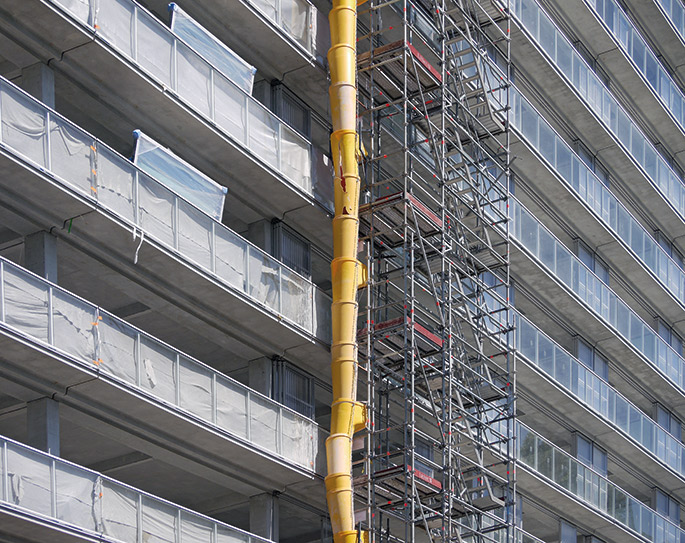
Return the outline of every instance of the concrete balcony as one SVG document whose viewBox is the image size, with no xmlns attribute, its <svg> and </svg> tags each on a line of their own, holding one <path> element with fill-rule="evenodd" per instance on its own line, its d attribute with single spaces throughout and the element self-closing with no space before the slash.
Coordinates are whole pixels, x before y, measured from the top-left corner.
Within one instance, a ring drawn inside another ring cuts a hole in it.
<svg viewBox="0 0 685 543">
<path fill-rule="evenodd" d="M 331 246 L 330 216 L 332 193 L 329 175 L 319 176 L 322 153 L 233 83 L 175 36 L 170 29 L 132 0 L 120 3 L 110 0 L 99 4 L 97 28 L 84 21 L 83 14 L 67 11 L 54 2 L 32 1 L 6 7 L 15 15 L 4 18 L 2 32 L 34 49 L 40 59 L 49 60 L 56 73 L 56 95 L 59 109 L 82 126 L 103 134 L 118 149 L 130 149 L 130 131 L 138 128 L 171 149 L 208 175 L 227 186 L 231 194 L 227 200 L 225 216 L 237 223 L 248 224 L 264 218 L 287 216 L 289 224 L 323 247 Z"/>
<path fill-rule="evenodd" d="M 93 471 L 36 450 L 0 436 L 0 450 L 2 454 L 0 496 L 0 534 L 29 542 L 124 541 L 140 543 L 147 541 L 213 541 L 217 543 L 263 543 L 267 540 L 154 496 Z"/>
<path fill-rule="evenodd" d="M 580 333 L 598 345 L 614 360 L 619 360 L 623 370 L 652 391 L 654 395 L 676 412 L 683 413 L 685 409 L 685 397 L 683 387 L 685 360 L 669 346 L 631 309 L 610 289 L 538 222 L 533 215 L 512 198 L 510 202 L 513 242 L 511 261 L 512 272 L 524 287 L 531 289 Z M 530 310 L 528 316 L 544 329 L 547 315 L 531 316 L 539 311 L 533 305 L 529 307 L 519 304 L 521 311 Z"/>
<path fill-rule="evenodd" d="M 327 357 L 327 345 L 330 335 L 329 298 L 312 284 L 168 190 L 111 149 L 4 80 L 1 84 L 3 136 L 0 146 L 3 178 L 4 226 L 25 235 L 38 229 L 53 230 L 65 249 L 59 254 L 65 273 L 61 273 L 60 283 L 96 301 L 107 299 L 108 305 L 137 300 L 154 309 L 144 328 L 156 330 L 154 322 L 160 315 L 171 320 L 167 336 L 173 338 L 178 332 L 178 322 L 230 352 L 244 351 L 247 345 L 266 356 L 287 350 L 289 356 L 320 372 L 320 361 Z M 113 297 L 101 286 L 103 278 L 118 294 Z M 41 135 L 30 131 L 37 126 Z"/>
<path fill-rule="evenodd" d="M 70 439 L 81 449 L 88 440 L 87 428 L 105 437 L 128 445 L 161 461 L 249 496 L 266 489 L 306 483 L 315 488 L 323 465 L 323 433 L 313 421 L 256 392 L 94 305 L 3 259 L 0 263 L 0 341 L 3 362 L 0 376 L 29 395 L 47 396 L 59 401 L 66 419 L 81 429 L 71 431 Z M 110 457 L 105 443 L 87 446 L 89 463 L 98 463 Z M 17 421 L 5 418 L 0 423 L 5 433 L 11 428 L 15 434 Z M 66 445 L 64 455 L 77 454 Z"/>
<path fill-rule="evenodd" d="M 523 316 L 515 314 L 516 342 L 520 362 L 517 367 L 518 386 L 521 392 L 518 407 L 523 414 L 518 419 L 532 427 L 546 428 L 546 436 L 557 442 L 567 441 L 568 431 L 566 427 L 550 424 L 549 413 L 554 413 L 572 422 L 573 427 L 589 435 L 609 453 L 610 457 L 619 459 L 620 467 L 609 467 L 614 474 L 623 478 L 628 474 L 632 486 L 644 487 L 639 476 L 633 480 L 634 474 L 644 474 L 647 478 L 675 495 L 685 496 L 685 470 L 683 466 L 684 450 L 683 444 L 660 427 L 636 406 L 605 381 L 585 367 Z M 643 492 L 648 493 L 650 488 L 642 488 Z"/>
<path fill-rule="evenodd" d="M 666 0 L 654 0 L 650 2 L 639 2 L 630 5 L 630 9 L 640 21 L 641 27 L 647 34 L 653 43 L 658 43 L 659 51 L 670 67 L 674 69 L 681 82 L 685 77 L 685 65 L 682 60 L 685 44 L 685 28 L 683 18 L 683 8 L 681 3 L 672 3 Z"/>
<path fill-rule="evenodd" d="M 600 157 L 622 183 L 623 188 L 645 209 L 657 226 L 669 235 L 681 247 L 685 246 L 685 239 L 680 234 L 685 214 L 685 186 L 675 172 L 666 164 L 630 117 L 573 48 L 569 42 L 534 1 L 525 2 L 530 9 L 527 15 L 520 13 L 514 20 L 514 31 L 512 35 L 512 50 L 516 52 L 515 62 L 533 80 L 546 81 L 545 97 L 552 107 L 563 113 L 570 124 L 599 150 Z M 544 21 L 545 38 L 540 38 L 539 21 Z"/>
<path fill-rule="evenodd" d="M 526 182 L 527 190 L 548 195 L 555 212 L 578 234 L 593 247 L 601 247 L 602 255 L 619 275 L 622 270 L 630 270 L 630 283 L 644 298 L 650 301 L 669 322 L 675 323 L 676 329 L 684 326 L 681 317 L 685 304 L 685 274 L 671 257 L 667 255 L 652 236 L 619 200 L 585 164 L 523 96 L 516 89 L 512 89 L 512 126 L 515 137 L 512 150 L 518 158 L 514 165 L 517 172 Z M 522 192 L 520 197 L 539 219 L 549 213 Z"/>
<path fill-rule="evenodd" d="M 518 424 L 518 463 L 517 481 L 520 491 L 534 501 L 554 507 L 557 513 L 565 518 L 577 519 L 580 526 L 606 541 L 636 542 L 647 541 L 662 543 L 667 542 L 677 543 L 683 535 L 683 531 L 669 520 L 661 516 L 603 476 L 587 467 L 526 426 Z M 534 509 L 528 509 L 534 514 Z"/>
<path fill-rule="evenodd" d="M 561 17 L 570 22 L 576 35 L 583 41 L 593 54 L 599 57 L 601 64 L 617 87 L 634 102 L 640 113 L 642 122 L 646 124 L 658 140 L 674 155 L 682 150 L 677 143 L 685 130 L 683 104 L 685 99 L 679 86 L 661 64 L 658 58 L 620 6 L 613 0 L 607 0 L 605 10 L 604 3 L 597 6 L 595 0 L 575 0 L 560 5 Z M 622 34 L 619 38 L 619 27 Z"/>
<path fill-rule="evenodd" d="M 190 3 L 183 3 L 181 7 L 206 28 L 240 55 L 258 67 L 260 74 L 268 80 L 280 80 L 321 114 L 326 115 L 328 108 L 327 54 L 330 44 L 327 14 L 320 11 L 308 0 L 202 0 Z M 168 2 L 164 0 L 144 0 L 143 3 L 164 21 L 166 17 Z M 278 55 L 269 54 L 278 50 Z"/>
</svg>

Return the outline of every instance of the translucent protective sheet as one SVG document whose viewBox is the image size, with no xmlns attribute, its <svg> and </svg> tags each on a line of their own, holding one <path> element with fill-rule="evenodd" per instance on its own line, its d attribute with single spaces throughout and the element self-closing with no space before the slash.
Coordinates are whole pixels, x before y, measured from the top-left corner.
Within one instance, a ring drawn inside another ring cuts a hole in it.
<svg viewBox="0 0 685 543">
<path fill-rule="evenodd" d="M 28 98 L 13 90 L 3 83 L 0 87 L 0 117 L 2 142 L 12 148 L 19 153 L 42 167 L 46 167 L 46 143 L 47 139 L 46 116 L 42 107 Z"/>
<path fill-rule="evenodd" d="M 150 138 L 137 129 L 134 133 L 136 140 L 134 163 L 162 184 L 215 219 L 221 220 L 225 200 L 226 188 L 218 184 L 169 150 Z"/>
<path fill-rule="evenodd" d="M 181 521 L 181 542 L 204 543 L 212 543 L 213 528 L 211 523 L 201 517 L 184 512 L 182 512 Z"/>
<path fill-rule="evenodd" d="M 217 275 L 226 281 L 231 285 L 241 290 L 245 291 L 245 271 L 247 243 L 237 235 L 228 230 L 223 228 L 218 228 L 215 237 L 216 248 L 215 271 Z"/>
<path fill-rule="evenodd" d="M 218 377 L 216 383 L 217 405 L 217 425 L 231 433 L 240 437 L 247 438 L 247 429 L 246 390 L 239 386 L 225 379 Z"/>
<path fill-rule="evenodd" d="M 315 288 L 314 293 L 313 331 L 313 332 L 317 337 L 329 342 L 331 341 L 332 334 L 331 311 L 331 307 L 332 301 L 325 293 L 320 290 Z"/>
<path fill-rule="evenodd" d="M 94 307 L 58 290 L 54 290 L 52 299 L 53 329 L 54 346 L 84 361 L 91 363 L 96 360 L 95 349 L 96 341 L 94 325 L 97 321 L 97 314 Z"/>
<path fill-rule="evenodd" d="M 308 50 L 312 50 L 311 35 L 312 35 L 309 23 L 309 15 L 311 7 L 308 3 L 301 0 L 285 0 L 281 2 L 281 25 L 286 31 Z"/>
<path fill-rule="evenodd" d="M 176 356 L 171 350 L 147 337 L 143 336 L 141 340 L 142 380 L 141 386 L 156 396 L 172 404 L 176 405 L 176 385 L 175 370 Z"/>
<path fill-rule="evenodd" d="M 215 73 L 214 89 L 215 87 L 215 112 L 214 119 L 218 126 L 227 132 L 239 142 L 246 144 L 247 112 L 249 97 L 244 94 L 232 83 L 227 79 Z"/>
<path fill-rule="evenodd" d="M 281 281 L 282 313 L 288 318 L 294 322 L 307 329 L 311 329 L 312 317 L 312 285 L 299 276 L 285 268 L 281 268 Z"/>
<path fill-rule="evenodd" d="M 170 247 L 174 247 L 173 219 L 174 209 L 174 195 L 154 180 L 144 175 L 139 175 L 139 187 L 138 192 L 139 200 L 139 225 L 148 234 Z"/>
<path fill-rule="evenodd" d="M 217 543 L 247 543 L 249 539 L 249 536 L 236 530 L 232 530 L 226 527 L 220 526 L 218 530 L 217 537 Z"/>
<path fill-rule="evenodd" d="M 50 168 L 52 172 L 87 196 L 95 198 L 95 194 L 91 187 L 93 186 L 91 170 L 93 170 L 93 156 L 94 140 L 81 131 L 74 128 L 61 120 L 50 119 Z"/>
<path fill-rule="evenodd" d="M 330 182 L 333 177 L 333 167 L 331 159 L 320 149 L 316 146 L 312 146 L 312 190 L 314 195 L 318 201 L 326 204 L 329 210 L 334 210 L 333 203 L 334 198 L 333 189 L 333 183 Z"/>
<path fill-rule="evenodd" d="M 251 3 L 255 5 L 259 9 L 270 19 L 275 22 L 277 21 L 277 13 L 276 0 L 251 0 Z"/>
<path fill-rule="evenodd" d="M 145 497 L 143 497 L 143 513 L 142 517 L 143 539 L 146 543 L 175 543 L 177 526 L 176 509 L 162 502 Z"/>
<path fill-rule="evenodd" d="M 102 483 L 101 515 L 103 527 L 103 532 L 110 537 L 126 542 L 132 542 L 137 540 L 137 518 L 138 496 L 135 492 L 127 488 L 105 479 Z"/>
<path fill-rule="evenodd" d="M 247 543 L 249 539 L 248 535 L 237 531 L 231 530 L 225 527 L 219 527 L 217 538 L 217 543 Z"/>
<path fill-rule="evenodd" d="M 102 528 L 99 508 L 99 479 L 97 475 L 69 465 L 56 462 L 56 494 L 57 518 L 64 521 L 92 531 L 98 531 Z"/>
<path fill-rule="evenodd" d="M 101 362 L 100 369 L 132 384 L 137 384 L 137 374 L 135 357 L 136 347 L 136 331 L 121 321 L 104 314 L 98 326 L 100 358 Z"/>
<path fill-rule="evenodd" d="M 180 357 L 180 407 L 189 411 L 199 417 L 208 421 L 212 421 L 212 381 L 210 371 L 194 362 L 189 360 L 184 357 Z"/>
<path fill-rule="evenodd" d="M 9 482 L 10 501 L 14 504 L 47 516 L 52 516 L 51 481 L 51 459 L 28 450 L 20 448 L 8 443 L 7 447 L 8 461 L 7 470 Z"/>
<path fill-rule="evenodd" d="M 172 8 L 171 31 L 187 43 L 214 67 L 244 90 L 247 94 L 251 94 L 254 76 L 256 69 L 250 65 L 224 44 L 200 25 L 175 4 L 171 4 Z"/>
<path fill-rule="evenodd" d="M 298 464 L 303 465 L 307 468 L 314 469 L 312 451 L 312 447 L 314 436 L 312 429 L 312 423 L 284 409 L 281 417 L 282 433 L 283 456 Z"/>
<path fill-rule="evenodd" d="M 281 130 L 281 171 L 299 186 L 310 194 L 312 187 L 311 177 L 310 173 L 311 169 L 311 162 L 309 149 L 309 145 L 298 135 L 288 127 L 282 125 Z"/>
<path fill-rule="evenodd" d="M 277 118 L 257 102 L 249 101 L 249 141 L 248 146 L 255 154 L 275 168 L 278 168 L 279 122 Z"/>
<path fill-rule="evenodd" d="M 171 80 L 171 69 L 173 40 L 163 25 L 139 9 L 137 24 L 137 59 L 141 66 L 147 70 L 167 86 L 172 87 Z"/>
<path fill-rule="evenodd" d="M 128 57 L 133 58 L 134 32 L 133 34 L 135 10 L 132 3 L 125 0 L 108 0 L 103 2 L 99 2 L 96 19 L 96 23 L 98 27 L 98 32 L 102 37 Z"/>
<path fill-rule="evenodd" d="M 279 266 L 277 262 L 264 254 L 250 247 L 249 254 L 249 275 L 250 295 L 262 303 L 274 309 L 278 310 L 279 300 Z"/>
<path fill-rule="evenodd" d="M 134 186 L 134 169 L 128 161 L 116 155 L 111 151 L 103 146 L 99 146 L 98 153 L 97 199 L 104 206 L 130 222 L 135 223 Z"/>
<path fill-rule="evenodd" d="M 88 25 L 90 18 L 90 0 L 55 0 L 58 5 L 60 5 L 74 16 L 81 22 Z"/>
<path fill-rule="evenodd" d="M 194 262 L 204 268 L 211 271 L 212 267 L 211 256 L 212 220 L 203 213 L 190 205 L 186 201 L 179 200 L 179 207 L 178 214 L 179 224 L 178 233 L 179 251 Z"/>
<path fill-rule="evenodd" d="M 256 444 L 270 451 L 280 452 L 278 448 L 277 426 L 278 416 L 278 408 L 273 404 L 266 401 L 262 398 L 251 394 L 250 399 L 250 431 L 251 441 Z"/>
<path fill-rule="evenodd" d="M 211 85 L 210 66 L 204 61 L 193 51 L 187 47 L 179 43 L 177 46 L 177 93 L 206 116 L 210 116 Z"/>
<path fill-rule="evenodd" d="M 5 323 L 41 341 L 48 342 L 48 292 L 45 284 L 27 274 L 22 273 L 9 266 L 4 266 L 4 285 Z"/>
</svg>

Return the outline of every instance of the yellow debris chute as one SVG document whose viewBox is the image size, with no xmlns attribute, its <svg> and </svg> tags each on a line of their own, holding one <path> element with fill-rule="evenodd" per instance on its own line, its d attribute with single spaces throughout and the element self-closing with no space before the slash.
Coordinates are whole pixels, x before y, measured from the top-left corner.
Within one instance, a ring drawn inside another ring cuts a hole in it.
<svg viewBox="0 0 685 543">
<path fill-rule="evenodd" d="M 328 473 L 326 480 L 327 500 L 335 543 L 355 543 L 357 539 L 354 515 L 351 464 L 352 437 L 355 432 L 365 428 L 366 412 L 364 405 L 356 401 L 357 385 L 357 290 L 362 280 L 362 267 L 357 258 L 360 183 L 358 163 L 359 137 L 356 130 L 356 34 L 357 0 L 334 0 L 329 19 L 332 45 L 328 55 L 331 76 L 330 99 L 333 130 L 331 137 L 334 171 L 335 216 L 333 220 L 334 257 L 331 266 L 333 298 L 332 309 L 332 373 L 333 395 L 330 436 L 326 442 Z"/>
</svg>

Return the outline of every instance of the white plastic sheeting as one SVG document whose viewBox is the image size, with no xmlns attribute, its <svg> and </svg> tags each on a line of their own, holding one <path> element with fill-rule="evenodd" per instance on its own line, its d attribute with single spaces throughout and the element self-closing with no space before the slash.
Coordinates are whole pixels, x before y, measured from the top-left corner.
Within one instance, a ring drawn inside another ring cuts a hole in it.
<svg viewBox="0 0 685 543">
<path fill-rule="evenodd" d="M 47 118 L 41 107 L 10 87 L 5 85 L 0 91 L 0 117 L 2 142 L 19 151 L 22 155 L 41 167 L 46 167 Z"/>
<path fill-rule="evenodd" d="M 47 342 L 49 338 L 49 321 L 48 304 L 49 292 L 45 285 L 37 279 L 19 271 L 12 267 L 5 267 L 3 275 L 3 298 L 5 322 L 11 326 L 30 336 L 34 337 L 43 342 Z"/>
<path fill-rule="evenodd" d="M 296 274 L 210 217 L 142 171 L 138 167 L 0 77 L 0 141 L 17 154 L 49 170 L 57 181 L 66 185 L 128 222 L 137 237 L 151 238 L 182 255 L 189 261 L 222 279 L 227 284 L 239 290 L 325 341 L 330 341 L 329 310 L 313 317 L 304 314 L 313 301 L 325 296 L 308 280 Z M 280 131 L 279 125 L 270 125 L 272 118 L 266 115 L 262 130 Z M 289 277 L 284 283 L 279 275 Z M 271 159 L 279 159 L 276 152 Z M 290 152 L 294 158 L 299 152 Z"/>
<path fill-rule="evenodd" d="M 170 150 L 162 146 L 139 130 L 135 130 L 134 134 L 136 141 L 134 157 L 134 163 L 165 186 L 217 220 L 221 220 L 227 189 L 218 184 L 176 155 Z"/>
<path fill-rule="evenodd" d="M 317 452 L 319 428 L 313 421 L 254 391 L 137 329 L 124 321 L 24 270 L 0 257 L 0 306 L 4 311 L 4 323 L 34 339 L 60 349 L 90 369 L 97 368 L 100 372 L 128 385 L 132 391 L 142 393 L 180 409 L 202 421 L 274 454 L 279 455 L 306 469 L 313 469 Z M 279 277 L 278 268 L 268 268 L 270 285 L 263 294 L 276 293 L 274 280 L 285 284 L 284 292 L 297 291 L 305 286 L 297 275 Z M 312 310 L 294 304 L 288 311 L 298 310 L 304 319 Z M 242 263 L 245 246 L 239 257 Z"/>
<path fill-rule="evenodd" d="M 7 507 L 21 508 L 24 515 L 31 513 L 59 521 L 64 528 L 74 527 L 92 534 L 93 538 L 104 536 L 111 540 L 133 543 L 210 543 L 214 541 L 229 543 L 269 543 L 266 540 L 119 483 L 102 475 L 4 438 L 0 438 L 0 480 L 7 480 L 7 497 L 1 494 L 4 485 L 0 485 L 0 497 Z"/>
<path fill-rule="evenodd" d="M 176 3 L 169 4 L 172 15 L 171 22 L 171 30 L 211 64 L 248 94 L 251 94 L 256 69 L 240 57 L 182 10 Z"/>
</svg>

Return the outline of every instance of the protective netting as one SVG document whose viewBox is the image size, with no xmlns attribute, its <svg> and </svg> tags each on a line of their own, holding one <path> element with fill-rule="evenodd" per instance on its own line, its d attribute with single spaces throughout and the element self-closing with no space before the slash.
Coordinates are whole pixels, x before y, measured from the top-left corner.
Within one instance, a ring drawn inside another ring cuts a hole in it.
<svg viewBox="0 0 685 543">
<path fill-rule="evenodd" d="M 251 94 L 256 69 L 245 61 L 190 17 L 176 4 L 172 4 L 172 10 L 171 29 L 175 34 L 189 45 L 211 64 L 248 94 Z"/>
<path fill-rule="evenodd" d="M 172 152 L 138 130 L 134 132 L 136 139 L 134 158 L 134 163 L 165 186 L 217 220 L 221 220 L 224 205 L 226 188 L 218 184 L 183 160 Z"/>
<path fill-rule="evenodd" d="M 185 509 L 117 482 L 99 474 L 0 437 L 0 479 L 7 480 L 7 495 L 2 494 L 5 485 L 0 485 L 0 496 L 5 503 L 5 507 L 16 508 L 59 521 L 66 528 L 70 526 L 76 527 L 96 537 L 107 536 L 108 540 L 115 540 L 124 542 L 157 543 L 212 543 L 214 533 L 218 534 L 218 541 L 229 543 L 268 543 L 262 539 L 220 522 Z"/>
<path fill-rule="evenodd" d="M 313 445 L 319 433 L 318 426 L 312 421 L 255 392 L 137 329 L 120 319 L 35 276 L 0 257 L 0 306 L 4 308 L 4 323 L 34 340 L 56 347 L 91 369 L 97 367 L 99 371 L 155 398 L 186 411 L 204 422 L 309 469 L 314 465 L 316 451 Z M 310 285 L 295 274 L 279 274 L 278 267 L 267 267 L 268 273 L 260 273 L 260 296 L 274 304 L 278 302 L 275 289 L 278 282 L 282 283 L 284 292 L 292 293 L 294 297 L 284 299 L 292 319 L 307 319 L 311 314 L 311 298 L 301 296 L 301 290 L 311 289 Z M 226 239 L 229 250 L 237 250 L 238 260 L 243 261 L 246 245 L 233 245 Z M 17 480 L 16 500 L 29 482 Z M 299 303 L 301 299 L 308 299 L 306 304 Z"/>
</svg>

